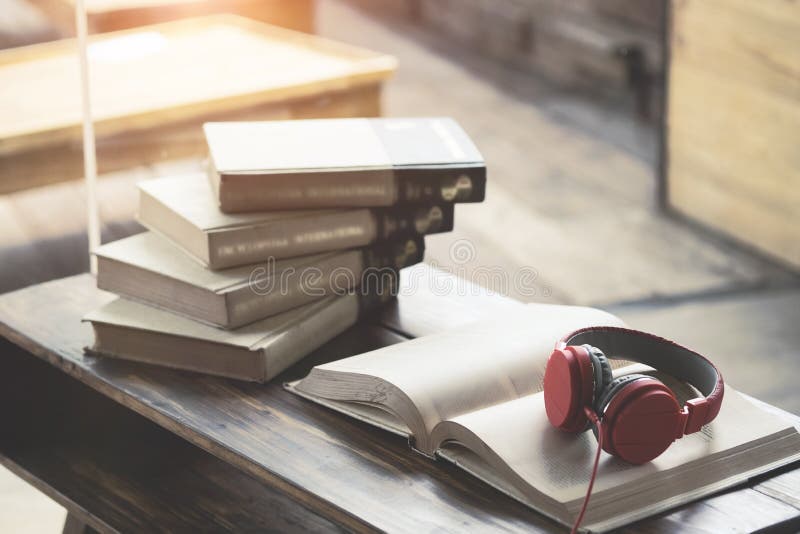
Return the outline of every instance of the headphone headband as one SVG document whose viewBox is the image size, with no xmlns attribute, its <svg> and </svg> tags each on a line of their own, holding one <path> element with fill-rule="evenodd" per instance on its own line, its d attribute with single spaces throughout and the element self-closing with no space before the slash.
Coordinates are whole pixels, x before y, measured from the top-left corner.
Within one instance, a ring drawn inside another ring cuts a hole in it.
<svg viewBox="0 0 800 534">
<path fill-rule="evenodd" d="M 624 359 L 644 364 L 664 372 L 697 388 L 705 396 L 687 401 L 683 411 L 686 417 L 685 433 L 695 432 L 715 418 L 720 409 L 724 391 L 723 378 L 713 363 L 703 356 L 672 341 L 641 331 L 618 327 L 600 326 L 580 329 L 567 335 L 558 343 L 557 348 L 563 348 L 568 345 L 581 345 L 586 344 L 601 348 L 609 358 Z"/>
</svg>

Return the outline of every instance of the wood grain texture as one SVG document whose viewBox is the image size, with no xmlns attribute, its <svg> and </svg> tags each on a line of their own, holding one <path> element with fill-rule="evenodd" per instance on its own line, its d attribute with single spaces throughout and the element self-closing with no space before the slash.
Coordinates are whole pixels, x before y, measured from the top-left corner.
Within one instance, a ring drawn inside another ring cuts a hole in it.
<svg viewBox="0 0 800 534">
<path fill-rule="evenodd" d="M 798 488 L 800 488 L 800 470 L 796 469 L 770 478 L 754 486 L 754 490 L 777 499 L 783 502 L 791 505 L 800 510 L 800 494 L 798 494 Z"/>
<path fill-rule="evenodd" d="M 796 268 L 800 266 L 800 157 L 796 141 L 800 121 L 800 3 L 777 0 L 759 2 L 708 0 L 708 1 L 672 1 L 667 128 L 667 187 L 669 204 L 677 210 L 709 226 L 738 239 Z"/>
<path fill-rule="evenodd" d="M 92 106 L 97 135 L 101 171 L 190 155 L 199 156 L 206 153 L 199 125 L 208 120 L 247 118 L 256 119 L 326 117 L 379 115 L 380 84 L 395 70 L 394 57 L 230 15 L 218 15 L 93 36 L 89 46 Z M 0 52 L 0 159 L 0 192 L 75 177 L 74 169 L 81 138 L 78 71 L 74 58 L 75 40 L 64 40 Z"/>
<path fill-rule="evenodd" d="M 46 360 L 96 390 L 261 481 L 278 493 L 287 495 L 303 507 L 347 529 L 370 530 L 462 532 L 469 529 L 538 532 L 559 530 L 555 524 L 492 490 L 452 466 L 439 465 L 412 452 L 401 439 L 305 401 L 284 391 L 278 381 L 262 386 L 84 356 L 82 348 L 92 340 L 88 326 L 78 324 L 80 315 L 113 297 L 95 290 L 92 277 L 82 275 L 29 288 L 0 297 L 0 334 L 31 353 Z M 723 513 L 703 514 L 703 502 L 688 505 L 675 512 L 642 522 L 640 530 L 685 527 L 731 527 L 728 516 L 736 518 L 736 512 L 755 498 L 765 523 L 791 520 L 793 507 L 780 498 L 750 489 L 729 492 L 714 509 Z M 313 365 L 406 339 L 377 324 L 361 324 L 338 337 L 282 376 L 282 380 L 302 376 Z M 431 314 L 425 299 L 415 302 L 414 295 L 406 295 L 392 314 L 411 314 Z M 460 304 L 450 309 L 446 296 L 436 301 L 439 314 L 459 313 Z"/>
<path fill-rule="evenodd" d="M 761 531 L 791 533 L 796 532 L 800 524 L 800 511 L 780 501 L 770 498 L 749 488 L 742 488 L 737 491 L 725 493 L 710 497 L 693 505 L 661 517 L 649 523 L 638 523 L 621 530 L 621 532 L 644 534 L 671 533 L 676 532 L 694 534 L 711 534 L 723 532 L 752 532 Z"/>
<path fill-rule="evenodd" d="M 0 437 L 0 455 L 3 464 L 73 511 L 66 525 L 78 532 L 81 524 L 102 532 L 166 532 L 215 531 L 336 532 L 339 528 L 238 470 L 96 392 L 44 362 L 35 359 L 3 340 L 2 349 L 5 372 L 0 379 L 0 417 L 6 430 Z M 32 396 L 29 384 L 36 382 L 38 394 Z"/>
<path fill-rule="evenodd" d="M 66 517 L 62 531 L 62 534 L 95 534 L 97 531 L 75 515 L 70 514 Z"/>
<path fill-rule="evenodd" d="M 87 25 L 90 33 L 104 33 L 190 17 L 219 13 L 233 13 L 264 22 L 312 34 L 314 30 L 314 10 L 315 0 L 218 0 L 211 2 L 200 0 L 87 0 L 85 4 L 87 11 Z M 74 17 L 75 0 L 33 0 L 33 2 L 64 35 L 75 35 Z"/>
<path fill-rule="evenodd" d="M 9 313 L 21 318 L 41 309 L 54 293 L 60 295 L 58 301 L 47 304 L 51 311 L 67 315 L 29 333 L 1 331 L 79 379 L 168 429 L 255 476 L 299 502 L 355 531 L 375 528 L 416 529 L 430 521 L 430 527 L 455 532 L 464 524 L 521 531 L 545 528 L 550 522 L 453 469 L 443 469 L 409 450 L 406 442 L 285 393 L 278 380 L 265 387 L 152 368 L 84 356 L 82 348 L 92 339 L 87 324 L 75 329 L 77 317 L 111 297 L 94 289 L 92 277 L 82 276 L 36 286 L 37 298 L 11 304 L 8 298 L 28 294 L 26 290 L 6 295 L 0 309 L 4 324 Z M 361 352 L 403 339 L 382 329 L 363 325 L 339 337 L 302 363 L 306 365 Z M 61 338 L 58 354 L 31 340 L 31 335 Z M 439 509 L 438 517 L 425 517 L 431 505 Z M 302 366 L 292 372 L 303 374 Z M 4 306 L 10 303 L 16 312 Z"/>
</svg>

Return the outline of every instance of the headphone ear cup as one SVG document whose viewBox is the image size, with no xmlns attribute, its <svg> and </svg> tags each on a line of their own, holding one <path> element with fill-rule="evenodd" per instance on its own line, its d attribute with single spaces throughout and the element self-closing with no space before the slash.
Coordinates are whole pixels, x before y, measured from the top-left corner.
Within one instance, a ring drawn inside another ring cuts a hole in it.
<svg viewBox="0 0 800 534">
<path fill-rule="evenodd" d="M 570 346 L 554 350 L 547 362 L 544 377 L 544 401 L 546 413 L 551 424 L 562 431 L 571 432 L 581 432 L 587 428 L 588 420 L 584 412 L 585 407 L 592 406 L 594 395 L 594 369 L 591 357 L 585 347 L 575 346 Z"/>
<path fill-rule="evenodd" d="M 676 438 L 680 407 L 672 391 L 659 380 L 651 376 L 639 374 L 624 375 L 612 381 L 602 395 L 597 407 L 601 427 L 595 431 L 603 434 L 603 449 L 607 452 L 631 463 L 638 464 L 648 462 L 663 453 Z"/>
<path fill-rule="evenodd" d="M 621 376 L 615 379 L 611 379 L 597 397 L 594 406 L 595 411 L 601 421 L 601 425 L 603 425 L 603 412 L 608 403 L 613 397 L 624 385 L 641 378 L 648 378 L 648 375 L 638 374 L 630 374 Z M 596 439 L 599 432 L 597 425 L 591 423 L 591 429 Z M 603 449 L 610 454 L 615 454 L 609 448 L 606 440 Z"/>
</svg>

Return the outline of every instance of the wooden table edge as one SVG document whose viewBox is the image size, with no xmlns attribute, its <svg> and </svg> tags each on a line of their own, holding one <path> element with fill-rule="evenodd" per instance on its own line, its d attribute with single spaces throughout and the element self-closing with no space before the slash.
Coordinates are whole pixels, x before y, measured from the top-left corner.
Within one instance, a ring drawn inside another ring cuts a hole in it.
<svg viewBox="0 0 800 534">
<path fill-rule="evenodd" d="M 200 432 L 183 427 L 176 421 L 161 413 L 156 409 L 117 390 L 111 385 L 97 376 L 85 373 L 76 365 L 67 362 L 34 340 L 15 331 L 4 322 L 0 322 L 0 335 L 27 352 L 45 361 L 110 399 L 142 416 L 214 456 L 291 497 L 309 509 L 355 532 L 375 532 L 379 529 L 341 508 L 266 468 L 255 464 L 246 457 L 217 442 Z M 283 390 L 286 395 L 292 395 L 287 391 Z M 39 484 L 34 485 L 39 488 Z"/>
</svg>

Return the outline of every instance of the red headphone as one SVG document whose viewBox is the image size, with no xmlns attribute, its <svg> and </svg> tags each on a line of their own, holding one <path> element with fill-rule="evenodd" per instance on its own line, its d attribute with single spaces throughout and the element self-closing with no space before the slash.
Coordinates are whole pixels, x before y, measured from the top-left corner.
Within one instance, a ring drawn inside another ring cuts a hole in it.
<svg viewBox="0 0 800 534">
<path fill-rule="evenodd" d="M 547 363 L 544 379 L 544 399 L 547 416 L 553 426 L 567 432 L 582 432 L 591 426 L 606 452 L 636 464 L 648 462 L 663 453 L 675 439 L 697 431 L 714 419 L 720 410 L 724 389 L 723 378 L 714 365 L 703 356 L 668 340 L 639 331 L 616 327 L 589 327 L 572 332 L 558 342 Z M 614 358 L 642 363 L 669 374 L 696 387 L 704 396 L 690 400 L 681 409 L 673 392 L 658 379 L 644 374 L 630 374 L 614 379 L 609 362 L 603 351 L 595 347 L 601 347 Z"/>
</svg>

